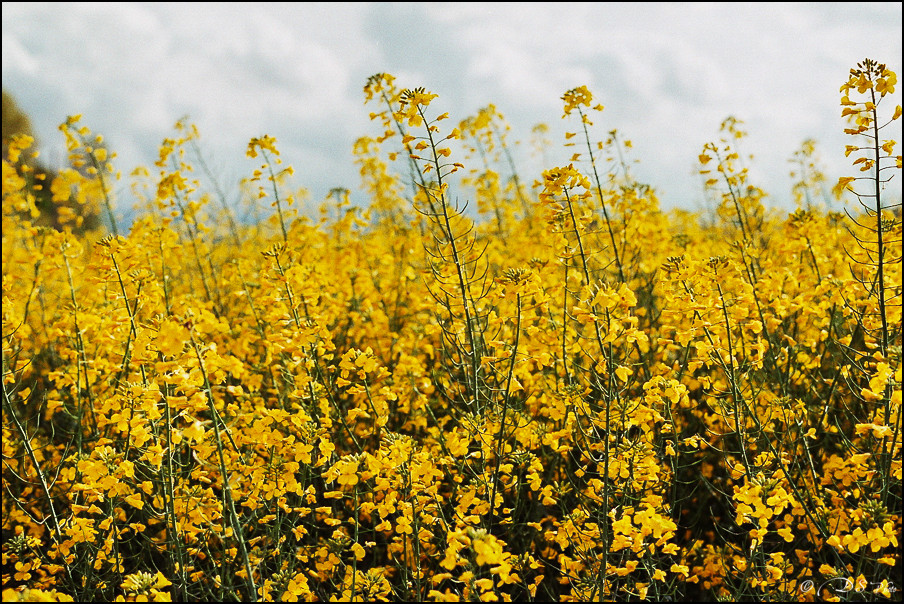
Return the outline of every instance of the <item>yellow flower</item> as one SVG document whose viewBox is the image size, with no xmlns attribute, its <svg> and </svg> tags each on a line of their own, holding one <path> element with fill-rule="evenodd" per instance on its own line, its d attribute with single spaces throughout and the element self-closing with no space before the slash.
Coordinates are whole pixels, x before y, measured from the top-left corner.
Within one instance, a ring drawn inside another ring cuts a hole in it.
<svg viewBox="0 0 904 604">
<path fill-rule="evenodd" d="M 174 357 L 181 355 L 185 345 L 189 338 L 188 330 L 174 319 L 170 319 L 163 322 L 160 326 L 155 339 L 156 350 L 165 356 Z"/>
<path fill-rule="evenodd" d="M 407 121 L 408 125 L 412 127 L 420 127 L 423 123 L 423 119 L 421 113 L 430 103 L 438 95 L 427 92 L 424 88 L 420 87 L 413 90 L 407 89 L 403 90 L 400 97 L 400 109 L 396 114 L 398 119 Z"/>
<path fill-rule="evenodd" d="M 564 108 L 564 117 L 568 115 L 582 104 L 590 108 L 592 100 L 592 94 L 585 85 L 569 90 L 563 95 L 562 99 L 565 103 Z"/>
<path fill-rule="evenodd" d="M 833 187 L 832 192 L 836 198 L 840 198 L 846 190 L 852 190 L 850 186 L 851 183 L 857 179 L 854 177 L 840 177 L 837 184 Z"/>
<path fill-rule="evenodd" d="M 876 82 L 875 90 L 880 93 L 883 97 L 884 95 L 894 93 L 897 79 L 895 73 L 887 70 L 883 74 L 884 77 L 880 77 Z"/>
<path fill-rule="evenodd" d="M 247 157 L 254 158 L 258 157 L 258 148 L 262 151 L 269 151 L 275 155 L 279 155 L 279 152 L 275 146 L 276 139 L 266 134 L 259 138 L 252 138 L 248 144 L 248 148 L 246 153 Z"/>
<path fill-rule="evenodd" d="M 335 464 L 331 470 L 332 473 L 336 474 L 336 479 L 340 485 L 347 486 L 353 486 L 359 482 L 358 469 L 359 471 L 359 463 L 357 459 L 349 458 L 343 458 Z"/>
</svg>

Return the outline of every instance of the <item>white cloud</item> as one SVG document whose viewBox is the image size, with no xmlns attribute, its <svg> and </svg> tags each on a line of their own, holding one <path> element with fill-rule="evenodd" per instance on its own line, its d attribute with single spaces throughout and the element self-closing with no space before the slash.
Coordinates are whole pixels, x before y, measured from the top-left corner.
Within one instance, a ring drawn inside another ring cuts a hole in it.
<svg viewBox="0 0 904 604">
<path fill-rule="evenodd" d="M 777 200 L 788 199 L 788 158 L 805 137 L 820 140 L 831 176 L 847 172 L 837 90 L 852 65 L 865 56 L 879 58 L 901 73 L 901 4 L 593 4 L 497 3 L 368 5 L 355 3 L 242 5 L 71 4 L 64 7 L 26 3 L 3 4 L 3 83 L 30 113 L 45 146 L 58 140 L 56 125 L 71 113 L 84 113 L 84 122 L 105 136 L 120 156 L 120 168 L 127 173 L 134 164 L 154 162 L 158 141 L 170 134 L 174 121 L 188 112 L 201 129 L 206 150 L 233 176 L 250 170 L 243 152 L 249 138 L 266 132 L 279 138 L 287 161 L 296 165 L 299 180 L 319 198 L 339 183 L 354 189 L 359 181 L 350 151 L 356 137 L 377 132 L 368 121 L 361 91 L 366 77 L 378 71 L 393 73 L 401 86 L 426 86 L 439 95 L 437 106 L 457 120 L 492 102 L 513 124 L 512 138 L 529 139 L 531 126 L 540 121 L 553 125 L 553 143 L 568 123 L 561 121 L 561 94 L 584 83 L 607 108 L 593 133 L 601 139 L 614 127 L 635 142 L 640 174 L 661 190 L 663 205 L 692 205 L 700 186 L 691 169 L 704 142 L 717 138 L 719 123 L 730 114 L 746 120 L 750 136 L 743 149 L 756 155 L 756 173 Z M 549 155 L 569 157 L 558 146 Z M 519 156 L 527 164 L 527 148 Z"/>
<path fill-rule="evenodd" d="M 39 62 L 35 56 L 27 50 L 23 44 L 18 39 L 10 37 L 4 35 L 2 39 L 2 65 L 4 70 L 15 68 L 21 70 L 24 74 L 33 75 L 37 74 L 39 67 Z"/>
</svg>

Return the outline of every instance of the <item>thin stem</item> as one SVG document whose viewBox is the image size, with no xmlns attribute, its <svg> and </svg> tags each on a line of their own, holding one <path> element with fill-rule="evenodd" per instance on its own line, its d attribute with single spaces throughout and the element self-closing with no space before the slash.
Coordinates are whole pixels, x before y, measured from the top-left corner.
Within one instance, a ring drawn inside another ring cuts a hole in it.
<svg viewBox="0 0 904 604">
<path fill-rule="evenodd" d="M 504 436 L 507 410 L 509 405 L 511 389 L 520 338 L 522 311 L 521 293 L 516 293 L 516 317 L 515 340 L 513 347 L 511 362 L 507 377 L 505 392 L 503 398 L 503 404 L 499 430 L 495 448 L 495 464 L 493 472 L 493 480 L 490 501 L 489 527 L 491 531 L 495 520 L 495 499 L 499 481 L 499 468 L 505 451 L 503 442 Z"/>
<path fill-rule="evenodd" d="M 222 423 L 227 436 L 238 454 L 242 464 L 246 465 L 227 428 L 216 408 L 211 387 L 200 350 L 192 330 L 190 332 L 190 338 L 204 382 L 205 392 L 213 422 L 218 454 L 220 471 L 223 483 L 223 488 L 226 512 L 230 519 L 234 533 L 234 537 L 242 557 L 246 574 L 247 600 L 256 602 L 258 598 L 243 531 L 236 511 L 232 494 L 229 475 L 226 464 L 223 443 L 220 432 L 220 423 Z"/>
</svg>

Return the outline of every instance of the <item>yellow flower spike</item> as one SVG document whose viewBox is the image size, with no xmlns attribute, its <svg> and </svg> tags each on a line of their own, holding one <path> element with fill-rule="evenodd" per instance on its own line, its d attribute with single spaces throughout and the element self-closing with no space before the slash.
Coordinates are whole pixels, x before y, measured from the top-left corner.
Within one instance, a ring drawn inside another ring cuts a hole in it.
<svg viewBox="0 0 904 604">
<path fill-rule="evenodd" d="M 562 100 L 565 101 L 563 118 L 569 115 L 575 109 L 582 105 L 589 107 L 592 101 L 592 94 L 585 85 L 569 90 L 563 95 Z"/>
<path fill-rule="evenodd" d="M 256 158 L 258 155 L 258 151 L 269 151 L 274 155 L 278 156 L 279 152 L 275 145 L 277 141 L 275 138 L 265 134 L 261 137 L 257 138 L 252 138 L 249 143 L 246 154 L 248 158 Z"/>
</svg>

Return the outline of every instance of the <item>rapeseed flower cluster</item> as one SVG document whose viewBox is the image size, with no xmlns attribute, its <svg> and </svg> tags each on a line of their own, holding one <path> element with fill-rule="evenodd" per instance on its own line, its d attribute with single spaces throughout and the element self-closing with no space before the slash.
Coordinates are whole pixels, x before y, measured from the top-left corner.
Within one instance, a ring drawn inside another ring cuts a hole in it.
<svg viewBox="0 0 904 604">
<path fill-rule="evenodd" d="M 882 128 L 902 115 L 879 104 L 895 92 L 896 76 L 880 63 L 864 61 L 841 89 L 858 176 L 842 178 L 830 196 L 811 140 L 795 156 L 794 213 L 769 209 L 737 147 L 746 135 L 739 120 L 730 117 L 698 157 L 713 211 L 704 216 L 661 210 L 655 190 L 632 176 L 632 144 L 615 129 L 598 138 L 593 129 L 605 110 L 585 85 L 565 92 L 563 118 L 580 124 L 565 140 L 571 160 L 542 170 L 532 188 L 519 174 L 507 120 L 493 104 L 447 128 L 430 106 L 437 95 L 422 88 L 400 89 L 388 73 L 370 77 L 364 90 L 378 134 L 357 140 L 354 150 L 369 208 L 353 208 L 347 189 L 331 190 L 318 217 L 305 216 L 274 136 L 251 139 L 241 198 L 258 220 L 238 221 L 219 184 L 195 176 L 206 173 L 196 128 L 184 120 L 162 144 L 156 170 L 136 172 L 131 192 L 147 211 L 123 234 L 112 211 L 118 176 L 100 139 L 72 116 L 63 126 L 73 165 L 49 185 L 55 202 L 107 209 L 107 229 L 83 232 L 74 213 L 55 230 L 36 226 L 35 183 L 26 162 L 32 140 L 15 137 L 3 162 L 3 599 L 8 600 L 459 601 L 685 599 L 815 600 L 837 598 L 844 589 L 894 598 L 901 560 L 901 212 L 884 187 L 902 166 Z M 838 212 L 853 193 L 862 207 Z M 450 174 L 465 174 L 454 192 Z"/>
</svg>

